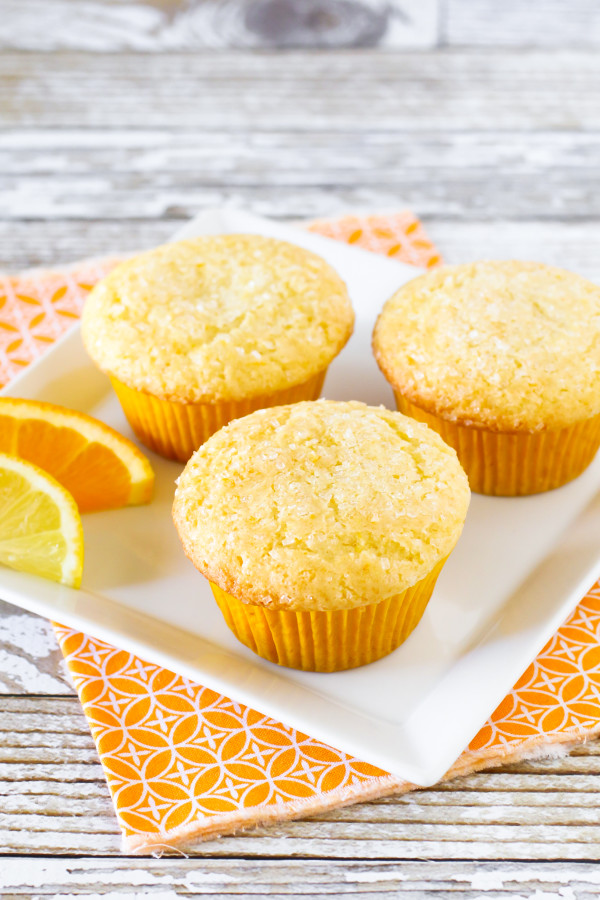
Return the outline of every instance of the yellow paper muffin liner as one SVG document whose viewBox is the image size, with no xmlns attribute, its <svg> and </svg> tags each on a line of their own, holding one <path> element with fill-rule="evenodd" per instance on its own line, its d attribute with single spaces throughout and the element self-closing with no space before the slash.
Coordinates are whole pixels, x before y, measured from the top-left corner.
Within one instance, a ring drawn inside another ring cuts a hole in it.
<svg viewBox="0 0 600 900">
<path fill-rule="evenodd" d="M 309 400 L 316 400 L 320 395 L 327 368 L 299 385 L 272 393 L 241 400 L 210 403 L 187 404 L 159 399 L 149 394 L 130 388 L 113 377 L 111 381 L 128 421 L 139 440 L 156 453 L 171 459 L 187 462 L 195 450 L 213 434 L 233 419 L 239 418 L 259 409 Z"/>
<path fill-rule="evenodd" d="M 592 461 L 600 446 L 600 414 L 563 429 L 534 432 L 498 432 L 457 424 L 425 411 L 395 391 L 396 402 L 399 411 L 427 424 L 439 434 L 445 442 L 454 448 L 468 477 L 471 490 L 477 493 L 500 496 L 513 496 L 533 494 L 557 488 L 579 476 Z"/>
<path fill-rule="evenodd" d="M 424 578 L 405 591 L 386 600 L 350 609 L 329 610 L 325 611 L 277 609 L 243 603 L 211 582 L 211 588 L 227 624 L 238 640 L 263 658 L 283 666 L 311 671 L 330 672 L 353 668 L 370 663 L 387 655 L 403 643 L 419 623 L 447 556 Z"/>
</svg>

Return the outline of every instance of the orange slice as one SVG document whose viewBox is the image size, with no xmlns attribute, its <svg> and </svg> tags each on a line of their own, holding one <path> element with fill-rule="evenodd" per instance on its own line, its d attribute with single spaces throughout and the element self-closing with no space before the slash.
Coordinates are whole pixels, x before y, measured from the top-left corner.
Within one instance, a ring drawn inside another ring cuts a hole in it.
<svg viewBox="0 0 600 900">
<path fill-rule="evenodd" d="M 132 442 L 105 424 L 85 414 L 59 406 L 37 401 L 0 397 L 0 452 L 7 453 L 33 463 L 50 474 L 72 494 L 81 512 L 87 512 L 145 503 L 151 500 L 154 481 L 154 474 L 149 462 Z"/>
</svg>

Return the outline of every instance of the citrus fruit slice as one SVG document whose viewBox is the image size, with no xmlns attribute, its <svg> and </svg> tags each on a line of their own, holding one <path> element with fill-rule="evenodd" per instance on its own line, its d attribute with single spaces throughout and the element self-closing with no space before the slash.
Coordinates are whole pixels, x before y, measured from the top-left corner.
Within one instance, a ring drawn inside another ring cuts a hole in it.
<svg viewBox="0 0 600 900">
<path fill-rule="evenodd" d="M 56 405 L 37 401 L 0 397 L 0 451 L 30 461 L 50 474 L 71 492 L 81 512 L 88 512 L 150 502 L 154 481 L 154 474 L 149 462 L 133 443 L 113 429 L 88 415 Z"/>
<path fill-rule="evenodd" d="M 77 506 L 71 494 L 53 478 L 39 468 L 26 461 L 0 453 L 0 563 L 15 569 L 42 576 L 73 587 L 80 586 L 83 563 L 83 531 Z"/>
</svg>

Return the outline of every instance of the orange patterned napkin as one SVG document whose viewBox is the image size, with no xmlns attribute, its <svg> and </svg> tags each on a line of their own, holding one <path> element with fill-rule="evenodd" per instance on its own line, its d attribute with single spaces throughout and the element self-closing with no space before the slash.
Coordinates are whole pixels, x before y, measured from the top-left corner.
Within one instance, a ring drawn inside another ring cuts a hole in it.
<svg viewBox="0 0 600 900">
<path fill-rule="evenodd" d="M 231 832 L 244 826 L 311 814 L 339 805 L 410 790 L 414 786 L 206 688 L 84 634 L 56 625 L 56 633 L 87 717 L 110 788 L 126 851 L 144 852 L 167 847 L 181 840 Z M 547 751 L 550 744 L 572 743 L 600 732 L 600 581 L 534 661 L 448 773 L 446 778 Z M 0 377 L 4 382 L 45 349 L 78 316 L 87 291 L 116 261 L 87 262 L 69 270 L 0 278 Z M 313 223 L 310 229 L 419 266 L 434 266 L 441 260 L 415 217 L 407 212 L 382 216 L 348 216 L 340 220 Z"/>
</svg>

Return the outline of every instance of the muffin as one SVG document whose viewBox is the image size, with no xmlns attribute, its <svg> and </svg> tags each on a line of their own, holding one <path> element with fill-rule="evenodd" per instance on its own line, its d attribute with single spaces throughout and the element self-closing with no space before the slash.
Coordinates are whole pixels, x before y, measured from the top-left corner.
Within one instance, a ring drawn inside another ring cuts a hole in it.
<svg viewBox="0 0 600 900">
<path fill-rule="evenodd" d="M 385 305 L 374 330 L 373 345 L 376 361 L 393 388 L 399 410 L 429 424 L 456 450 L 474 491 L 494 495 L 526 495 L 555 488 L 578 476 L 591 462 L 600 444 L 600 288 L 581 277 L 554 267 L 531 262 L 511 261 L 486 261 L 437 269 L 404 285 Z"/>
<path fill-rule="evenodd" d="M 345 285 L 335 271 L 320 257 L 297 246 L 257 235 L 220 235 L 167 244 L 123 262 L 92 290 L 83 311 L 82 330 L 85 347 L 99 369 L 108 374 L 133 430 L 143 443 L 164 456 L 185 461 L 200 444 L 228 421 L 257 409 L 319 397 L 327 368 L 352 334 L 354 317 Z"/>
<path fill-rule="evenodd" d="M 427 427 L 396 412 L 359 403 L 318 400 L 258 411 L 229 425 L 210 438 L 191 458 L 179 479 L 172 515 L 185 551 L 198 570 L 207 577 L 228 626 L 241 642 L 265 659 L 289 667 L 325 672 L 362 666 L 390 653 L 406 639 L 420 620 L 441 569 L 461 533 L 469 501 L 468 482 L 454 451 Z"/>
</svg>

